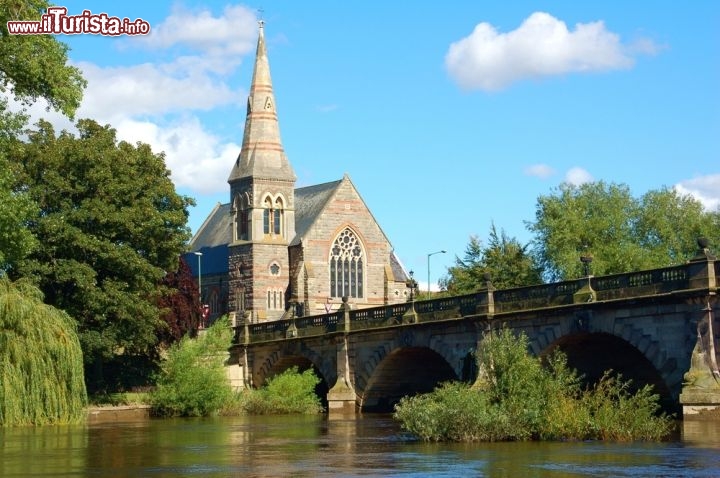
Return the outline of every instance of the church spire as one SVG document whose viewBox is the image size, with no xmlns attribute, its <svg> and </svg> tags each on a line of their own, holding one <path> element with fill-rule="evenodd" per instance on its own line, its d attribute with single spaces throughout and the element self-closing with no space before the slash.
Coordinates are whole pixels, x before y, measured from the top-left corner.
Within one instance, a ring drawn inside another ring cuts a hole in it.
<svg viewBox="0 0 720 478">
<path fill-rule="evenodd" d="M 257 49 L 252 82 L 247 103 L 247 112 L 241 151 L 232 170 L 228 182 L 233 182 L 242 178 L 249 177 L 264 179 L 295 181 L 295 174 L 287 159 L 281 142 L 278 119 L 276 109 L 264 36 L 264 21 L 260 20 Z"/>
</svg>

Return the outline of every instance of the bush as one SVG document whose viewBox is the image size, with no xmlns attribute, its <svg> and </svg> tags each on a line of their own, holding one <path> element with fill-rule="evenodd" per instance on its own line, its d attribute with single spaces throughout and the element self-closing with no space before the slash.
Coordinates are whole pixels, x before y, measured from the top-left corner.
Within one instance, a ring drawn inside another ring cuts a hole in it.
<svg viewBox="0 0 720 478">
<path fill-rule="evenodd" d="M 550 356 L 545 367 L 539 359 L 531 356 L 528 351 L 528 340 L 526 336 L 515 337 L 509 330 L 503 330 L 485 341 L 478 355 L 480 377 L 474 387 L 459 383 L 444 383 L 429 394 L 403 398 L 396 407 L 394 417 L 401 422 L 404 429 L 427 441 L 483 441 L 549 439 L 597 439 L 621 441 L 638 440 L 658 440 L 668 435 L 672 428 L 672 419 L 664 414 L 658 416 L 659 398 L 648 385 L 634 394 L 629 393 L 630 383 L 607 373 L 593 389 L 582 391 L 577 373 L 567 367 L 567 358 L 559 351 Z"/>
<path fill-rule="evenodd" d="M 153 414 L 160 416 L 203 416 L 216 415 L 233 400 L 233 394 L 224 367 L 228 349 L 231 343 L 232 334 L 227 317 L 223 317 L 215 322 L 205 333 L 194 339 L 187 337 L 170 347 L 155 389 L 149 396 Z"/>
<path fill-rule="evenodd" d="M 320 383 L 320 379 L 315 375 L 311 368 L 300 373 L 297 367 L 292 367 L 281 374 L 269 379 L 263 387 L 257 390 L 246 390 L 239 393 L 237 407 L 244 412 L 250 414 L 288 414 L 299 413 L 306 414 L 323 412 L 319 397 L 315 393 L 315 387 Z"/>
</svg>

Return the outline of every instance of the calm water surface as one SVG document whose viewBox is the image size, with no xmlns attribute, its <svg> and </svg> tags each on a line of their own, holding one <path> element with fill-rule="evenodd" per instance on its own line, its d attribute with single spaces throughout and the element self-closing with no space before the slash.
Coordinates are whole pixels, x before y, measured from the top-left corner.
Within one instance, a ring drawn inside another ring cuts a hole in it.
<svg viewBox="0 0 720 478">
<path fill-rule="evenodd" d="M 18 428 L 0 431 L 0 477 L 60 476 L 67 477 L 194 477 L 278 477 L 381 476 L 426 477 L 720 477 L 720 424 L 716 422 L 685 422 L 682 433 L 673 441 L 658 444 L 556 443 L 430 444 L 416 441 L 402 432 L 389 416 L 366 416 L 355 419 L 329 419 L 325 417 L 244 417 L 201 419 L 147 420 L 133 422 L 64 427 Z"/>
</svg>

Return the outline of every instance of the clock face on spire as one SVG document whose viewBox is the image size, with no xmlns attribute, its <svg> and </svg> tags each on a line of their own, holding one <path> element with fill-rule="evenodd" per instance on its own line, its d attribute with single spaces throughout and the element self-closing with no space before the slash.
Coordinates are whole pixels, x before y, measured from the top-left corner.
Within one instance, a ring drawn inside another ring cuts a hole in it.
<svg viewBox="0 0 720 478">
<path fill-rule="evenodd" d="M 265 101 L 264 108 L 267 112 L 268 111 L 272 110 L 273 106 L 271 98 L 268 96 Z"/>
</svg>

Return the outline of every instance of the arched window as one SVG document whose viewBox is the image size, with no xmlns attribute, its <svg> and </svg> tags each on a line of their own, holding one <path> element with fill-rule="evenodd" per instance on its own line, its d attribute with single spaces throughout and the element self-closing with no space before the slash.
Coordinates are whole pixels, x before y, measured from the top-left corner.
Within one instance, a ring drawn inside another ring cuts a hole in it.
<svg viewBox="0 0 720 478">
<path fill-rule="evenodd" d="M 249 224 L 250 220 L 249 209 L 249 201 L 246 195 L 237 197 L 235 202 L 236 214 L 237 240 L 249 240 Z"/>
<path fill-rule="evenodd" d="M 331 249 L 329 262 L 330 284 L 330 297 L 346 297 L 361 298 L 364 296 L 363 287 L 364 255 L 361 243 L 351 229 L 345 228 L 338 236 L 335 240 Z"/>
<path fill-rule="evenodd" d="M 270 197 L 266 197 L 263 203 L 264 210 L 263 213 L 263 226 L 264 234 L 282 235 L 283 204 L 282 199 L 278 198 L 273 203 Z"/>
<path fill-rule="evenodd" d="M 263 205 L 264 209 L 263 214 L 263 228 L 264 234 L 270 234 L 270 229 L 272 210 L 272 204 L 271 200 L 268 196 L 264 201 Z"/>
<path fill-rule="evenodd" d="M 283 310 L 284 306 L 284 292 L 281 290 L 267 289 L 267 310 Z"/>
<path fill-rule="evenodd" d="M 275 202 L 275 207 L 273 211 L 273 225 L 274 223 L 273 233 L 277 235 L 281 235 L 282 226 L 283 208 L 283 204 L 281 199 L 277 198 Z"/>
</svg>

